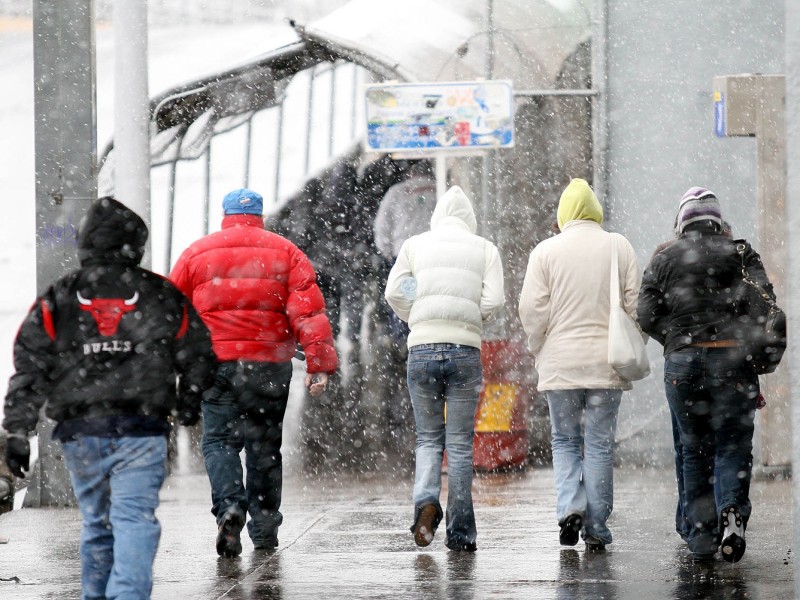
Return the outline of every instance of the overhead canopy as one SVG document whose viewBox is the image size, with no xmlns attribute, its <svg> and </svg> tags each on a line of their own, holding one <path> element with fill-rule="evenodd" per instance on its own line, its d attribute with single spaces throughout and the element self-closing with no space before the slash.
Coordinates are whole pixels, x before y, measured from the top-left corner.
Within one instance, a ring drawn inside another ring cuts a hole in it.
<svg viewBox="0 0 800 600">
<path fill-rule="evenodd" d="M 589 0 L 496 0 L 492 3 L 482 0 L 407 0 L 392 3 L 373 0 L 354 0 L 325 17 L 298 29 L 301 36 L 382 74 L 386 77 L 408 81 L 447 81 L 486 78 L 512 80 L 516 89 L 550 88 L 565 60 L 591 32 Z M 488 19 L 488 7 L 492 5 L 491 36 Z M 490 60 L 488 50 L 490 43 L 494 49 Z"/>
<path fill-rule="evenodd" d="M 250 61 L 171 89 L 150 101 L 155 132 L 151 141 L 151 164 L 156 165 L 180 159 L 195 159 L 203 154 L 212 136 L 236 127 L 260 110 L 279 104 L 293 75 L 324 61 L 349 60 L 375 73 L 378 78 L 412 81 L 467 81 L 486 78 L 510 80 L 515 90 L 553 88 L 566 59 L 589 37 L 591 28 L 589 0 L 408 0 L 399 3 L 383 0 L 353 0 L 327 16 L 304 26 L 294 23 L 299 39 Z M 100 178 L 101 186 L 112 186 L 113 155 L 110 145 L 103 157 Z M 493 7 L 490 28 L 487 7 Z"/>
<path fill-rule="evenodd" d="M 334 59 L 317 46 L 301 40 L 296 41 L 271 51 L 258 58 L 173 88 L 150 100 L 151 117 L 154 127 L 151 136 L 151 165 L 155 166 L 180 159 L 195 159 L 202 155 L 213 136 L 236 127 L 250 118 L 252 114 L 280 103 L 291 78 L 297 73 L 323 61 Z M 103 153 L 99 178 L 100 189 L 109 192 L 113 189 L 113 167 L 114 155 L 112 142 Z"/>
</svg>

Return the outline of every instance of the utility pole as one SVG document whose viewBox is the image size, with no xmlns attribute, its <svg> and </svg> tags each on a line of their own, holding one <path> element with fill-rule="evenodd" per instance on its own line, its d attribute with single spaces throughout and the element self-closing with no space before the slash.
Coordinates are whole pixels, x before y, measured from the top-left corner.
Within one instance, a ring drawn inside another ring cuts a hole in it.
<svg viewBox="0 0 800 600">
<path fill-rule="evenodd" d="M 785 169 L 786 177 L 787 219 L 786 223 L 789 233 L 787 241 L 787 287 L 789 291 L 789 302 L 785 308 L 789 319 L 788 336 L 790 340 L 800 339 L 800 260 L 800 207 L 797 201 L 800 196 L 800 37 L 786 34 L 785 39 L 785 112 L 786 156 Z M 788 363 L 782 367 L 788 371 L 789 379 L 792 432 L 792 465 L 800 465 L 800 398 L 797 391 L 800 383 L 800 370 L 798 366 L 798 353 L 794 352 L 788 358 Z M 800 548 L 800 477 L 796 470 L 792 476 L 793 496 L 794 549 Z M 792 0 L 785 0 L 785 32 L 796 32 L 800 26 L 800 5 Z M 795 574 L 800 568 L 800 552 L 794 551 L 793 564 Z M 800 598 L 800 577 L 795 577 L 795 598 Z"/>
<path fill-rule="evenodd" d="M 114 197 L 137 213 L 151 230 L 150 189 L 150 120 L 148 82 L 148 32 L 147 15 L 148 3 L 144 0 L 115 2 L 113 12 L 113 25 L 115 54 L 114 103 Z M 149 237 L 142 266 L 151 269 L 152 261 L 150 237 Z M 166 256 L 166 268 L 168 273 L 171 257 Z"/>
<path fill-rule="evenodd" d="M 77 233 L 79 222 L 97 193 L 96 122 L 96 80 L 93 0 L 33 0 L 35 146 L 36 234 L 37 293 L 42 293 L 51 282 L 78 266 L 77 249 Z M 32 473 L 25 501 L 25 506 L 55 506 L 74 505 L 75 501 L 59 445 L 51 441 L 52 422 L 46 421 L 38 427 L 39 445 L 39 459 Z"/>
</svg>

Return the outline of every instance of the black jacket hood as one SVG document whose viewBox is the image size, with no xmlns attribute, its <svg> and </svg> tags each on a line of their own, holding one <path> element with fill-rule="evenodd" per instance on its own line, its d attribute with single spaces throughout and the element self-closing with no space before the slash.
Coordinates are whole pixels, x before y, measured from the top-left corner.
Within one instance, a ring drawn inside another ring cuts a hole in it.
<svg viewBox="0 0 800 600">
<path fill-rule="evenodd" d="M 114 262 L 138 265 L 142 260 L 148 235 L 148 230 L 145 223 L 139 215 L 112 197 L 103 197 L 94 202 L 80 224 L 78 234 L 79 259 L 83 266 L 95 262 Z"/>
</svg>

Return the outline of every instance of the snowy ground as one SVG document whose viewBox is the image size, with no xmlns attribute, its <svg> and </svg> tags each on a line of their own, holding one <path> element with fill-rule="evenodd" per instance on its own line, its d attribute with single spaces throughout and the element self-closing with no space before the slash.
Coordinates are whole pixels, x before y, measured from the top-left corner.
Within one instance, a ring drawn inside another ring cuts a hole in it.
<svg viewBox="0 0 800 600">
<path fill-rule="evenodd" d="M 31 21 L 26 19 L 4 19 L 0 16 L 0 88 L 6 93 L 0 94 L 0 189 L 3 195 L 4 216 L 0 220 L 0 276 L 3 292 L 0 296 L 0 399 L 5 396 L 9 376 L 13 373 L 12 348 L 17 329 L 36 295 L 34 140 L 33 38 Z M 156 29 L 151 27 L 149 39 L 149 86 L 151 96 L 173 86 L 248 60 L 295 38 L 288 25 L 252 22 L 244 25 L 195 25 Z M 114 52 L 112 27 L 99 25 L 96 34 L 98 147 L 103 149 L 113 134 L 113 84 Z"/>
</svg>

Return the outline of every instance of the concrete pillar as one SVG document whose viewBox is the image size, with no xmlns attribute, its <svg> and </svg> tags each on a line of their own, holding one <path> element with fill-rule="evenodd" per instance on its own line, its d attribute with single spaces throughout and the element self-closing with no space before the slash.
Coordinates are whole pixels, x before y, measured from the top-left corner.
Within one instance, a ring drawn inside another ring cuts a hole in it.
<svg viewBox="0 0 800 600">
<path fill-rule="evenodd" d="M 786 182 L 785 159 L 784 94 L 784 76 L 776 75 L 760 77 L 760 101 L 756 122 L 757 198 L 759 238 L 759 251 L 780 305 L 785 306 L 789 298 L 787 279 L 786 224 L 786 205 L 785 198 Z M 790 393 L 790 357 L 794 350 L 789 346 L 784 357 L 785 362 L 773 373 L 761 378 L 764 396 L 768 399 L 767 409 L 758 412 L 761 431 L 762 464 L 769 467 L 780 467 L 791 465 Z"/>
<path fill-rule="evenodd" d="M 77 231 L 80 220 L 91 202 L 96 198 L 96 104 L 94 18 L 93 0 L 33 0 L 34 39 L 36 214 L 36 229 L 37 292 L 41 293 L 54 280 L 77 267 Z M 58 445 L 50 441 L 53 422 L 44 422 L 39 427 L 39 460 L 32 474 L 25 505 L 46 506 L 75 504 L 69 479 Z"/>
<path fill-rule="evenodd" d="M 800 35 L 785 35 L 785 126 L 786 154 L 785 171 L 786 175 L 787 223 L 789 234 L 787 241 L 787 280 L 790 293 L 785 307 L 788 317 L 788 333 L 790 348 L 794 340 L 800 339 L 800 234 L 800 203 L 800 107 Z M 792 443 L 792 466 L 800 464 L 800 396 L 797 391 L 800 387 L 800 352 L 791 352 L 782 368 L 788 372 L 791 403 Z M 794 547 L 793 560 L 795 573 L 800 573 L 800 552 L 795 551 L 800 547 L 800 477 L 794 476 L 793 481 Z M 794 0 L 785 0 L 785 31 L 790 32 L 800 31 L 800 4 Z M 795 577 L 795 598 L 800 598 L 800 577 Z"/>
<path fill-rule="evenodd" d="M 786 177 L 784 112 L 784 75 L 750 75 L 715 76 L 713 83 L 716 115 L 716 129 L 719 136 L 755 136 L 757 173 L 756 195 L 758 226 L 758 244 L 754 245 L 761 257 L 781 307 L 785 307 L 789 301 L 787 278 L 786 226 L 787 210 L 785 199 Z M 767 408 L 758 414 L 762 456 L 753 458 L 757 463 L 770 468 L 786 468 L 791 462 L 791 443 L 789 390 L 791 343 L 786 351 L 782 363 L 774 373 L 761 377 L 762 390 L 767 401 Z"/>
</svg>

